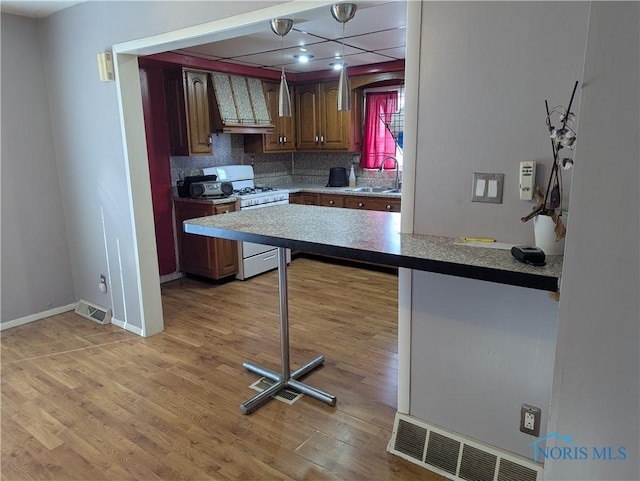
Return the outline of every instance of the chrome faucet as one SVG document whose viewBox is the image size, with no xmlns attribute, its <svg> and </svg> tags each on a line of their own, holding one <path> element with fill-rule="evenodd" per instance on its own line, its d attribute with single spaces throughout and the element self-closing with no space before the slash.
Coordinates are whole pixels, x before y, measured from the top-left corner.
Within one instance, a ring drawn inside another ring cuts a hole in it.
<svg viewBox="0 0 640 481">
<path fill-rule="evenodd" d="M 393 159 L 393 160 L 395 164 L 395 171 L 396 171 L 394 188 L 396 189 L 400 189 L 399 174 L 399 163 L 396 157 L 392 156 L 386 156 L 382 160 L 378 169 L 379 172 L 382 172 L 385 164 L 388 159 Z"/>
</svg>

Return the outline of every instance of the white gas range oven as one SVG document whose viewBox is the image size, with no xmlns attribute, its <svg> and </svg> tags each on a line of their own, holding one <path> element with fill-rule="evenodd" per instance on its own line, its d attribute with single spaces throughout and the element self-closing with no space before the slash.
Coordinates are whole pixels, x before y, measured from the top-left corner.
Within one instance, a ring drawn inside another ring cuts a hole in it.
<svg viewBox="0 0 640 481">
<path fill-rule="evenodd" d="M 275 205 L 289 203 L 289 194 L 288 190 L 282 190 L 261 186 L 256 186 L 254 182 L 254 171 L 251 165 L 226 165 L 224 166 L 212 167 L 203 169 L 203 175 L 215 174 L 219 182 L 230 182 L 233 186 L 233 195 L 240 197 L 240 210 L 255 209 Z M 277 249 L 273 246 L 244 242 L 238 242 L 240 266 L 236 279 L 244 280 L 261 273 L 277 268 Z M 289 262 L 291 257 L 290 250 L 287 250 L 287 261 Z"/>
</svg>

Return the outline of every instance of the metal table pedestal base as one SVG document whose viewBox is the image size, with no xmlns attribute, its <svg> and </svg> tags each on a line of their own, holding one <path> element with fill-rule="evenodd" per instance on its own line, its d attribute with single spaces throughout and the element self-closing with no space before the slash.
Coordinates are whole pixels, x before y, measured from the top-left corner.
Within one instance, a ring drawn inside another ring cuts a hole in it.
<svg viewBox="0 0 640 481">
<path fill-rule="evenodd" d="M 280 374 L 248 361 L 243 362 L 243 367 L 274 382 L 271 386 L 240 405 L 240 409 L 243 414 L 250 414 L 268 401 L 281 390 L 287 387 L 312 397 L 332 406 L 336 405 L 336 397 L 320 390 L 296 380 L 324 363 L 324 359 L 322 355 L 315 358 L 293 372 L 290 371 L 289 352 L 288 300 L 287 287 L 287 267 L 286 248 L 278 247 L 279 310 L 280 323 L 281 365 L 282 372 Z"/>
</svg>

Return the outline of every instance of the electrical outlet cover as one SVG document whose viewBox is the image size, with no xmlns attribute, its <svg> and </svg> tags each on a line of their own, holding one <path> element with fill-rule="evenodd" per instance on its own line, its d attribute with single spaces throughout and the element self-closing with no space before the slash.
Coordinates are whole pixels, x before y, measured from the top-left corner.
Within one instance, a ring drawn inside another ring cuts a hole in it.
<svg viewBox="0 0 640 481">
<path fill-rule="evenodd" d="M 541 418 L 541 409 L 537 407 L 525 404 L 521 405 L 520 427 L 520 431 L 527 434 L 539 437 Z"/>
</svg>

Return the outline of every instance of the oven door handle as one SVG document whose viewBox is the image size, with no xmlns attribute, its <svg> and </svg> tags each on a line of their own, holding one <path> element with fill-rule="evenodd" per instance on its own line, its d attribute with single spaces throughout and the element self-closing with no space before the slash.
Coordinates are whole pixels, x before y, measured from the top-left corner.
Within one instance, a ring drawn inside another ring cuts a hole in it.
<svg viewBox="0 0 640 481">
<path fill-rule="evenodd" d="M 281 200 L 273 202 L 266 203 L 247 206 L 245 206 L 241 207 L 241 210 L 247 210 L 260 208 L 272 206 L 277 205 L 289 204 L 289 200 L 287 199 L 283 199 L 285 200 Z"/>
</svg>

